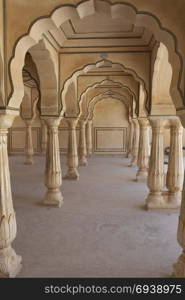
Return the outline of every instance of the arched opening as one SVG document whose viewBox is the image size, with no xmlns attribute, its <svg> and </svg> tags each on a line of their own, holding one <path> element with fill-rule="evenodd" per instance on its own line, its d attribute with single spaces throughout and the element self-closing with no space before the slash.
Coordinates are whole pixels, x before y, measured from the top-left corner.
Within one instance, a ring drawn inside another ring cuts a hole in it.
<svg viewBox="0 0 185 300">
<path fill-rule="evenodd" d="M 88 22 L 88 18 L 89 18 L 99 13 L 104 15 L 113 20 L 121 18 L 125 22 L 124 25 L 128 27 L 128 23 L 134 24 L 136 28 L 139 27 L 143 27 L 149 29 L 158 41 L 162 42 L 167 46 L 169 53 L 169 60 L 174 71 L 173 73 L 172 84 L 175 87 L 172 89 L 173 97 L 173 101 L 175 101 L 176 107 L 179 108 L 183 106 L 182 74 L 183 62 L 183 57 L 178 48 L 176 37 L 171 31 L 162 26 L 162 25 L 156 16 L 146 12 L 139 12 L 136 7 L 127 3 L 111 4 L 105 1 L 95 1 L 89 0 L 77 5 L 77 7 L 73 6 L 66 6 L 58 8 L 52 12 L 50 16 L 41 18 L 33 23 L 28 32 L 18 42 L 15 46 L 15 50 L 10 65 L 11 77 L 14 88 L 14 92 L 11 97 L 9 105 L 15 106 L 15 107 L 19 105 L 18 97 L 15 86 L 17 81 L 21 84 L 21 70 L 26 52 L 33 46 L 38 43 L 42 35 L 43 34 L 52 31 L 56 36 L 58 33 L 58 28 L 63 24 L 69 20 L 72 20 L 78 22 L 82 21 L 82 26 L 84 26 L 83 22 Z M 66 37 L 64 34 L 60 36 L 60 41 L 59 45 L 62 45 L 66 41 Z M 17 80 L 14 79 L 16 73 Z M 16 89 L 20 89 L 18 85 Z"/>
<path fill-rule="evenodd" d="M 77 206 L 82 198 L 85 209 L 84 221 L 94 220 L 86 204 L 93 210 L 92 197 L 87 196 L 94 193 L 96 206 L 99 195 L 96 190 L 95 183 L 91 186 L 92 177 L 88 180 L 85 168 L 78 168 L 80 157 L 82 167 L 87 165 L 88 147 L 92 146 L 92 120 L 94 115 L 95 135 L 94 152 L 103 152 L 126 154 L 127 147 L 132 157 L 131 166 L 139 169 L 127 169 L 128 178 L 123 175 L 121 167 L 128 167 L 128 161 L 124 157 L 124 164 L 120 159 L 118 173 L 110 165 L 106 172 L 105 181 L 101 178 L 103 169 L 95 170 L 93 164 L 89 166 L 95 179 L 100 175 L 98 185 L 105 193 L 103 198 L 108 198 L 108 202 L 102 201 L 99 212 L 104 222 L 97 221 L 98 226 L 86 230 L 87 236 L 80 230 L 83 236 L 80 242 L 86 250 L 95 250 L 94 245 L 100 244 L 104 246 L 103 252 L 110 246 L 110 235 L 115 245 L 121 236 L 119 246 L 124 245 L 124 237 L 129 242 L 129 232 L 116 223 L 116 218 L 104 215 L 105 207 L 110 214 L 114 212 L 119 222 L 123 220 L 117 208 L 122 204 L 123 191 L 121 190 L 123 177 L 128 192 L 132 193 L 133 188 L 139 192 L 148 209 L 161 208 L 179 208 L 182 176 L 182 160 L 180 139 L 182 130 L 176 111 L 180 114 L 184 107 L 183 69 L 184 65 L 182 46 L 171 29 L 166 27 L 158 17 L 146 11 L 142 11 L 128 3 L 112 3 L 100 0 L 90 0 L 74 5 L 66 5 L 56 8 L 49 14 L 33 20 L 27 32 L 16 41 L 9 61 L 8 108 L 18 112 L 22 103 L 24 107 L 24 79 L 31 84 L 34 78 L 38 90 L 40 116 L 43 122 L 46 148 L 45 184 L 47 189 L 43 203 L 46 205 L 62 207 L 63 198 L 60 188 L 62 181 L 59 150 L 67 152 L 67 163 L 68 171 L 65 179 L 77 179 L 82 178 L 85 187 L 80 186 L 80 198 L 68 183 L 64 183 L 64 189 L 71 200 L 71 204 L 75 205 L 73 197 L 78 200 L 75 208 L 79 217 L 80 213 Z M 150 218 L 146 216 L 146 222 L 139 226 L 145 212 L 140 210 L 141 218 L 132 213 L 138 222 L 137 231 L 142 237 L 142 246 L 138 240 L 139 255 L 135 261 L 144 259 L 143 244 L 149 245 L 150 239 L 150 230 L 154 229 L 155 241 L 158 241 L 155 232 L 161 231 L 162 225 L 161 220 L 156 213 L 152 215 L 160 219 L 156 226 Z M 161 162 L 163 158 L 163 136 L 165 127 L 170 127 L 170 146 L 173 150 L 170 155 L 168 172 L 166 178 L 168 193 L 163 193 L 165 178 Z M 127 211 L 140 207 L 136 202 L 132 202 L 134 194 L 125 200 Z M 115 257 L 120 257 L 120 250 L 115 248 L 106 254 L 112 263 Z M 93 236 L 95 243 L 89 247 L 90 240 L 86 238 L 93 229 L 98 234 Z M 140 177 L 146 178 L 147 174 L 149 193 L 147 198 L 146 183 L 137 183 Z M 120 275 L 122 271 L 117 263 L 112 265 L 114 270 L 113 275 Z M 75 229 L 84 227 L 79 221 L 83 220 L 83 213 L 73 225 Z M 149 124 L 152 128 L 152 137 L 151 154 L 149 148 Z M 77 256 L 82 262 L 81 247 L 77 241 Z M 51 226 L 54 230 L 56 223 L 51 212 Z M 94 255 L 91 251 L 91 265 L 95 264 Z M 67 245 L 76 252 L 75 248 L 67 239 Z M 102 251 L 98 252 L 98 263 L 102 258 Z M 158 259 L 158 268 L 158 273 L 163 276 Z M 24 67 L 27 60 L 32 60 L 31 65 Z M 60 143 L 62 138 L 66 143 L 64 148 Z M 78 269 L 75 261 L 70 266 Z M 111 164 L 116 166 L 115 161 L 110 157 Z M 105 233 L 106 238 L 104 244 L 101 239 Z M 145 270 L 151 267 L 148 256 L 148 263 Z M 79 234 L 74 229 L 73 238 Z M 121 206 L 121 212 L 129 223 Z M 136 252 L 130 251 L 135 259 Z M 174 153 L 178 153 L 177 159 L 174 159 Z M 154 255 L 159 256 L 160 248 Z M 88 268 L 86 274 L 92 274 L 95 270 L 91 273 Z M 183 235 L 182 225 L 179 235 Z M 69 249 L 64 250 L 64 258 Z M 123 136 L 125 127 L 127 137 Z M 101 167 L 95 160 L 94 165 Z M 16 238 L 14 230 L 12 239 Z M 166 217 L 164 228 L 168 222 Z M 178 239 L 183 247 L 182 239 Z M 113 170 L 112 176 L 107 175 Z M 174 253 L 172 248 L 169 256 Z M 29 71 L 29 66 L 35 66 Z M 107 269 L 102 272 L 107 275 Z M 100 265 L 105 266 L 104 260 Z M 62 236 L 65 243 L 66 236 Z M 86 255 L 85 262 L 89 261 Z M 57 234 L 59 241 L 61 235 Z M 166 81 L 162 83 L 164 76 Z"/>
</svg>

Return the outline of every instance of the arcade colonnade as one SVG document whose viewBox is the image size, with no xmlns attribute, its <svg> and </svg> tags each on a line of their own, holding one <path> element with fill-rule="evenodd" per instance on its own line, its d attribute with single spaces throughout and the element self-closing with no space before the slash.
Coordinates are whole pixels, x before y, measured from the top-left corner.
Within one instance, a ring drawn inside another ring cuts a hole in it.
<svg viewBox="0 0 185 300">
<path fill-rule="evenodd" d="M 183 155 L 184 98 L 183 78 L 184 70 L 184 41 L 181 30 L 184 19 L 178 16 L 178 24 L 173 21 L 177 12 L 172 3 L 168 1 L 169 18 L 166 22 L 166 14 L 157 1 L 155 9 L 145 0 L 141 1 L 144 7 L 136 7 L 134 0 L 123 2 L 95 0 L 77 1 L 70 5 L 57 1 L 48 0 L 36 11 L 34 1 L 28 9 L 20 5 L 19 0 L 13 0 L 14 11 L 32 11 L 32 22 L 25 19 L 26 28 L 15 28 L 14 37 L 10 32 L 9 27 L 16 17 L 12 16 L 9 1 L 1 16 L 5 27 L 1 37 L 4 44 L 1 50 L 1 69 L 2 77 L 0 99 L 0 184 L 1 188 L 0 211 L 0 277 L 15 277 L 21 269 L 22 259 L 11 246 L 16 236 L 16 221 L 12 198 L 9 165 L 7 137 L 15 119 L 20 115 L 26 125 L 25 162 L 28 166 L 33 163 L 32 125 L 36 117 L 40 119 L 42 126 L 42 151 L 46 158 L 44 180 L 46 188 L 43 204 L 60 207 L 66 202 L 62 195 L 62 174 L 59 147 L 59 125 L 64 119 L 68 127 L 67 174 L 63 175 L 64 179 L 80 180 L 80 166 L 87 167 L 92 151 L 92 130 L 95 106 L 101 101 L 119 100 L 125 108 L 129 125 L 126 156 L 130 158 L 130 167 L 137 167 L 135 181 L 146 181 L 149 191 L 147 197 L 143 201 L 148 209 L 180 209 L 178 232 L 178 241 L 184 251 L 185 240 L 184 221 L 185 217 L 183 183 L 184 176 Z M 170 150 L 167 175 L 164 171 L 164 137 L 166 128 L 170 130 Z M 185 259 L 183 251 L 173 268 L 176 277 L 185 277 Z M 77 124 L 79 128 L 79 144 L 76 132 Z M 181 1 L 176 5 L 180 8 Z M 6 18 L 9 11 L 9 19 Z"/>
</svg>

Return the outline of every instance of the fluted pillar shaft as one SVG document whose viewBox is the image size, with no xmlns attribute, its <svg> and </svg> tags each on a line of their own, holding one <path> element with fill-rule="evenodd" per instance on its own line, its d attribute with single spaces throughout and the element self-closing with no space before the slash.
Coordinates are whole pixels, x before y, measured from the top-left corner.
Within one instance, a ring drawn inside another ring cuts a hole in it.
<svg viewBox="0 0 185 300">
<path fill-rule="evenodd" d="M 76 128 L 78 120 L 79 119 L 65 119 L 68 125 L 68 148 L 67 159 L 68 171 L 65 177 L 63 178 L 68 179 L 74 179 L 74 180 L 79 178 L 79 174 L 77 169 L 78 165 L 78 156 L 77 145 L 76 132 Z"/>
<path fill-rule="evenodd" d="M 0 193 L 1 193 L 0 200 L 0 277 L 15 277 L 21 268 L 21 262 L 22 258 L 16 254 L 14 250 L 11 245 L 15 238 L 16 237 L 17 229 L 15 213 L 13 206 L 11 188 L 10 177 L 8 156 L 7 149 L 7 138 L 8 128 L 11 127 L 14 117 L 15 116 L 9 115 L 0 115 L 0 188 L 1 186 Z"/>
<path fill-rule="evenodd" d="M 25 162 L 23 163 L 28 164 L 33 164 L 34 162 L 33 157 L 34 151 L 33 147 L 32 132 L 32 121 L 28 120 L 25 120 L 26 126 L 26 134 L 25 151 L 25 156 L 26 154 Z"/>
<path fill-rule="evenodd" d="M 46 159 L 45 176 L 45 184 L 47 188 L 48 189 L 44 200 L 44 204 L 47 205 L 52 205 L 60 207 L 63 203 L 63 198 L 62 194 L 60 190 L 60 186 L 62 185 L 62 179 L 60 159 L 59 139 L 58 136 L 58 128 L 62 118 L 60 117 L 45 117 L 44 119 L 47 125 L 48 138 L 47 139 Z"/>
<path fill-rule="evenodd" d="M 132 119 L 130 121 L 129 136 L 128 141 L 128 145 L 127 156 L 128 158 L 131 157 L 132 153 L 133 136 L 134 130 L 134 125 Z"/>
<path fill-rule="evenodd" d="M 148 196 L 146 200 L 146 204 L 148 208 L 160 208 L 164 206 L 163 190 L 164 184 L 164 144 L 163 146 L 164 140 L 164 135 L 163 137 L 164 129 L 164 119 L 159 117 L 152 117 L 154 118 L 150 118 L 150 123 L 152 127 L 152 144 L 149 164 L 148 179 L 148 186 L 150 191 Z"/>
<path fill-rule="evenodd" d="M 79 140 L 79 145 L 78 149 L 79 155 L 79 165 L 82 166 L 86 166 L 87 164 L 87 160 L 86 155 L 87 157 L 86 139 L 86 130 L 85 132 L 86 125 L 86 121 L 82 120 L 80 120 L 79 123 L 80 127 Z"/>
<path fill-rule="evenodd" d="M 182 253 L 177 260 L 177 263 L 174 264 L 174 273 L 175 277 L 181 278 L 185 278 L 185 175 L 184 177 L 184 181 L 182 195 L 181 209 L 180 211 L 179 222 L 178 226 L 177 239 L 179 244 L 182 248 Z"/>
<path fill-rule="evenodd" d="M 134 124 L 133 140 L 132 147 L 132 153 L 131 166 L 137 166 L 138 157 L 139 143 L 139 124 L 137 119 L 134 119 L 132 120 Z"/>
<path fill-rule="evenodd" d="M 41 150 L 43 155 L 47 154 L 46 153 L 47 143 L 47 126 L 44 120 L 41 120 L 42 128 L 41 126 L 42 136 L 41 148 L 42 146 Z"/>
<path fill-rule="evenodd" d="M 140 180 L 146 179 L 148 175 L 149 159 L 150 153 L 149 134 L 149 123 L 148 119 L 144 118 L 141 118 L 137 121 L 139 121 L 140 129 L 139 148 L 138 155 L 138 170 L 136 175 L 136 179 L 139 181 Z"/>
<path fill-rule="evenodd" d="M 181 195 L 183 184 L 184 171 L 183 160 L 182 140 L 183 128 L 180 121 L 178 117 L 174 119 L 170 120 L 171 127 L 170 128 L 170 152 L 168 165 L 167 178 L 166 182 L 168 190 L 169 190 L 168 199 L 169 204 L 179 207 L 181 202 Z"/>
<path fill-rule="evenodd" d="M 87 155 L 90 156 L 92 155 L 92 120 L 88 120 L 87 122 L 86 129 L 86 137 L 87 151 Z"/>
</svg>

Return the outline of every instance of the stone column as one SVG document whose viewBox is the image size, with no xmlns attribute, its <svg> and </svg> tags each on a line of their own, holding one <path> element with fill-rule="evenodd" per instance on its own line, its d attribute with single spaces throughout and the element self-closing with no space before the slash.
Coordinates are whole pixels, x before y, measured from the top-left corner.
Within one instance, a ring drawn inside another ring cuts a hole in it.
<svg viewBox="0 0 185 300">
<path fill-rule="evenodd" d="M 139 143 L 139 124 L 137 119 L 133 119 L 134 127 L 133 139 L 132 148 L 132 157 L 130 166 L 137 166 L 138 155 Z"/>
<path fill-rule="evenodd" d="M 126 157 L 128 158 L 131 157 L 132 153 L 132 149 L 133 137 L 134 129 L 134 125 L 132 121 L 132 118 L 130 121 L 130 122 L 129 138 L 128 139 L 128 148 Z"/>
<path fill-rule="evenodd" d="M 60 159 L 60 151 L 59 146 L 58 131 L 58 127 L 61 121 L 62 117 L 44 117 L 44 119 L 47 125 L 48 138 L 47 139 L 46 159 L 45 176 L 45 184 L 48 190 L 45 197 L 44 202 L 45 205 L 51 205 L 61 207 L 63 203 L 63 198 L 62 194 L 60 190 L 60 187 L 62 183 L 62 179 Z"/>
<path fill-rule="evenodd" d="M 140 129 L 139 147 L 138 156 L 138 170 L 136 175 L 136 179 L 137 181 L 141 180 L 146 179 L 148 175 L 149 159 L 150 153 L 149 134 L 149 122 L 147 118 L 141 118 L 137 121 L 139 121 Z"/>
<path fill-rule="evenodd" d="M 179 222 L 178 226 L 177 239 L 179 244 L 182 248 L 182 253 L 179 257 L 176 264 L 174 264 L 174 276 L 178 278 L 185 278 L 185 175 L 184 177 L 184 181 L 182 195 L 181 209 L 180 211 Z"/>
<path fill-rule="evenodd" d="M 163 142 L 164 144 L 164 138 L 163 134 L 164 130 L 164 119 L 160 117 L 152 117 L 149 119 L 152 127 L 152 142 L 151 153 L 149 162 L 148 181 L 148 186 L 150 191 L 146 201 L 147 208 L 162 208 L 165 206 L 164 201 L 163 193 L 164 181 L 164 147 Z"/>
<path fill-rule="evenodd" d="M 21 264 L 22 258 L 16 254 L 14 250 L 11 245 L 15 238 L 17 230 L 15 212 L 13 206 L 11 188 L 10 177 L 8 156 L 7 149 L 7 136 L 8 130 L 12 125 L 15 115 L 4 114 L 3 116 L 1 113 L 0 118 L 0 188 L 1 186 L 0 193 L 1 193 L 0 200 L 0 277 L 15 277 L 19 272 L 21 268 Z"/>
<path fill-rule="evenodd" d="M 86 129 L 86 134 L 87 150 L 87 155 L 90 156 L 92 155 L 92 120 L 88 120 L 87 122 Z"/>
<path fill-rule="evenodd" d="M 46 153 L 47 143 L 47 125 L 46 125 L 44 120 L 41 120 L 42 128 L 41 127 L 42 133 L 42 140 L 41 144 L 42 142 L 41 147 L 42 147 L 41 150 L 43 155 L 47 154 Z"/>
<path fill-rule="evenodd" d="M 171 127 L 170 128 L 170 151 L 168 167 L 166 184 L 169 191 L 168 196 L 168 206 L 179 207 L 180 207 L 181 201 L 181 194 L 183 185 L 184 169 L 183 163 L 183 159 L 182 140 L 183 128 L 180 121 L 178 117 L 174 117 L 174 119 L 171 119 L 170 122 Z"/>
<path fill-rule="evenodd" d="M 81 166 L 85 166 L 87 165 L 87 161 L 86 156 L 87 156 L 86 141 L 86 134 L 85 130 L 86 126 L 86 121 L 84 120 L 80 120 L 79 122 L 80 128 L 79 141 L 79 145 L 78 149 L 79 153 L 79 165 Z"/>
<path fill-rule="evenodd" d="M 79 174 L 77 170 L 78 164 L 78 156 L 77 145 L 76 132 L 76 128 L 78 120 L 79 119 L 71 119 L 67 118 L 65 119 L 68 125 L 68 147 L 67 159 L 68 171 L 64 179 L 79 179 Z"/>
<path fill-rule="evenodd" d="M 33 158 L 34 151 L 33 147 L 32 132 L 32 121 L 30 120 L 24 120 L 26 125 L 26 137 L 25 148 L 25 152 L 26 158 L 24 164 L 28 164 L 29 165 L 34 163 Z"/>
</svg>

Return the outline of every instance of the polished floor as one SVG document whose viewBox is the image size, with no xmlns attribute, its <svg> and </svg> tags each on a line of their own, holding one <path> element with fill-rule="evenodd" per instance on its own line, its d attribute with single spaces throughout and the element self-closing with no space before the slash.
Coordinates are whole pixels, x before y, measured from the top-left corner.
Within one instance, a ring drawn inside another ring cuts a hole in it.
<svg viewBox="0 0 185 300">
<path fill-rule="evenodd" d="M 128 167 L 129 159 L 122 157 L 93 157 L 89 159 L 89 166 L 80 168 L 80 181 L 63 181 L 62 190 L 64 198 L 64 204 L 61 209 L 42 206 L 42 201 L 45 191 L 45 187 L 43 183 L 44 163 L 44 157 L 35 156 L 35 164 L 31 166 L 23 165 L 24 157 L 18 157 L 10 157 L 10 166 L 14 204 L 17 215 L 18 235 L 13 245 L 16 250 L 23 258 L 23 267 L 19 277 L 167 277 L 172 275 L 172 266 L 180 253 L 180 248 L 176 241 L 176 234 L 179 211 L 145 211 L 143 205 L 148 191 L 145 183 L 139 183 L 134 181 L 136 169 Z M 61 156 L 63 173 L 66 171 L 65 157 Z"/>
</svg>

